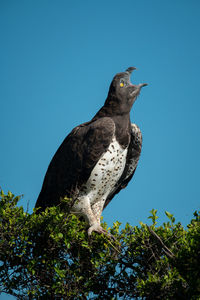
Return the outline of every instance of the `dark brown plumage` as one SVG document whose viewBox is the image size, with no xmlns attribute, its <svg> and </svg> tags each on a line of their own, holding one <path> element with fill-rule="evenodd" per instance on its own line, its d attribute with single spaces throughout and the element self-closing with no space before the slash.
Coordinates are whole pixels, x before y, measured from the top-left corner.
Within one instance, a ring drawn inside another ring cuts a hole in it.
<svg viewBox="0 0 200 300">
<path fill-rule="evenodd" d="M 80 125 L 73 129 L 71 133 L 67 136 L 55 154 L 50 164 L 46 173 L 41 191 L 37 200 L 36 207 L 40 207 L 42 211 L 47 207 L 58 205 L 61 198 L 68 197 L 75 195 L 76 199 L 71 211 L 79 215 L 83 215 L 90 225 L 88 232 L 90 235 L 92 231 L 105 232 L 100 225 L 100 218 L 102 211 L 119 191 L 126 186 L 132 177 L 136 169 L 140 154 L 142 145 L 142 138 L 141 133 L 138 127 L 130 122 L 130 111 L 141 89 L 145 84 L 134 85 L 130 83 L 130 74 L 136 68 L 128 68 L 125 72 L 117 74 L 114 78 L 110 86 L 108 96 L 103 107 L 97 113 L 91 121 Z"/>
</svg>

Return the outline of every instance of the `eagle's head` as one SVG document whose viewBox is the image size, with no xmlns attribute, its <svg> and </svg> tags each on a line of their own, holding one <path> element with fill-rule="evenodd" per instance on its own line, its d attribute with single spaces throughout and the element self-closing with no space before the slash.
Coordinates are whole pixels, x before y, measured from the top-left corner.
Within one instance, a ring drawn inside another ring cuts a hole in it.
<svg viewBox="0 0 200 300">
<path fill-rule="evenodd" d="M 124 72 L 122 72 L 115 75 L 111 83 L 109 90 L 107 101 L 109 101 L 113 102 L 114 106 L 117 104 L 121 111 L 127 112 L 130 111 L 132 106 L 140 92 L 141 88 L 147 85 L 148 84 L 144 83 L 136 85 L 131 83 L 130 80 L 130 76 L 132 72 L 137 68 L 134 67 L 130 67 Z"/>
</svg>

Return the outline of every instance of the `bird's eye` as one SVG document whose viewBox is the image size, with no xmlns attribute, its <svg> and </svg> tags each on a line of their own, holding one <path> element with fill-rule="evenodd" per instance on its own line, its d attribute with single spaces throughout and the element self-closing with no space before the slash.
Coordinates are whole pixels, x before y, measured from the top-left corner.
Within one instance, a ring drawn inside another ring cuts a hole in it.
<svg viewBox="0 0 200 300">
<path fill-rule="evenodd" d="M 124 82 L 122 80 L 120 83 L 120 87 L 123 87 L 124 86 Z"/>
</svg>

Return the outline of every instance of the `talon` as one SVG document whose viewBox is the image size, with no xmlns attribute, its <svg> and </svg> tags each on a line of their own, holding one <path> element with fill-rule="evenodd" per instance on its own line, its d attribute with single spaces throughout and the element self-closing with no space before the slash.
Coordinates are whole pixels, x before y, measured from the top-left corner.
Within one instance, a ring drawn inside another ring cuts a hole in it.
<svg viewBox="0 0 200 300">
<path fill-rule="evenodd" d="M 109 237 L 113 238 L 114 239 L 115 239 L 113 235 L 110 234 L 107 230 L 103 229 L 101 225 L 95 223 L 95 224 L 89 227 L 88 232 L 88 236 L 92 236 L 91 235 L 93 231 L 97 232 L 101 234 L 101 233 L 108 236 Z"/>
</svg>

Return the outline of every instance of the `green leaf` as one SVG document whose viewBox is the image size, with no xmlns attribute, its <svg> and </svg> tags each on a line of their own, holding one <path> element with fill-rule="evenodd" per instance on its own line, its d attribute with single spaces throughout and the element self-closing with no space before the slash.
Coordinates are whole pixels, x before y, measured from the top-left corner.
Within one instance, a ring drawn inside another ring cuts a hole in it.
<svg viewBox="0 0 200 300">
<path fill-rule="evenodd" d="M 56 235 L 60 238 L 63 238 L 63 234 L 62 233 L 58 233 L 58 235 Z"/>
</svg>

